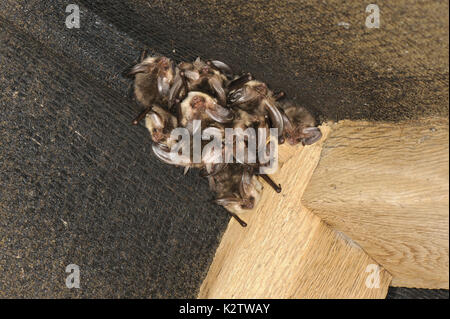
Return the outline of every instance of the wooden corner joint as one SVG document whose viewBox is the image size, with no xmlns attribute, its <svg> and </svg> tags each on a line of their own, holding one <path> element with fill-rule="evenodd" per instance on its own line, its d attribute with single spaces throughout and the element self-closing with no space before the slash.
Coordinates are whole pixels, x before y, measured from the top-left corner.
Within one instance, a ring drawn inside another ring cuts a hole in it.
<svg viewBox="0 0 450 319">
<path fill-rule="evenodd" d="M 208 273 L 200 289 L 198 298 L 385 298 L 392 276 L 381 267 L 356 244 L 343 234 L 334 230 L 329 227 L 301 203 L 301 199 L 319 161 L 324 143 L 331 131 L 330 125 L 325 124 L 321 126 L 323 137 L 319 143 L 310 146 L 290 148 L 283 145 L 279 149 L 280 168 L 273 178 L 282 183 L 283 191 L 279 194 L 270 188 L 265 186 L 261 201 L 257 208 L 245 214 L 248 226 L 243 229 L 236 221 L 231 220 L 219 246 Z"/>
</svg>

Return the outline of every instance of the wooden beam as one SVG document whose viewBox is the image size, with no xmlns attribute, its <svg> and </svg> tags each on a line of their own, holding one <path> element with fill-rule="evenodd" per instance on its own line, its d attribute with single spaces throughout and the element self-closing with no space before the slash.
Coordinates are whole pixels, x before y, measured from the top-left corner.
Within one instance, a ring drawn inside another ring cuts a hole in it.
<svg viewBox="0 0 450 319">
<path fill-rule="evenodd" d="M 249 223 L 244 229 L 235 221 L 231 220 L 219 246 L 212 264 L 199 292 L 198 298 L 385 298 L 391 278 L 390 274 L 380 267 L 357 245 L 344 235 L 333 230 L 328 227 L 300 203 L 301 197 L 320 157 L 322 143 L 303 148 L 283 146 L 280 150 L 280 162 L 284 162 L 281 168 L 273 177 L 278 182 L 282 184 L 283 190 L 281 194 L 276 193 L 266 185 L 260 204 L 256 209 L 241 216 Z M 378 287 L 371 286 L 370 275 L 374 275 L 373 269 L 378 269 Z M 328 126 L 322 128 L 325 139 L 329 131 Z"/>
<path fill-rule="evenodd" d="M 320 161 L 304 194 L 302 203 L 333 228 L 341 231 L 358 243 L 372 257 L 393 275 L 392 285 L 397 286 L 424 288 L 449 288 L 449 133 L 448 118 L 429 118 L 414 122 L 396 123 L 377 123 L 342 121 L 332 126 L 332 131 L 324 145 Z"/>
</svg>

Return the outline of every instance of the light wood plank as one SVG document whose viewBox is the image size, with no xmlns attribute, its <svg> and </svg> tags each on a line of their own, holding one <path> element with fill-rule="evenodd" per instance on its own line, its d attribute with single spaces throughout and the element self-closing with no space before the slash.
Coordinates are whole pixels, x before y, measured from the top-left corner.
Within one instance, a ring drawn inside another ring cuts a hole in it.
<svg viewBox="0 0 450 319">
<path fill-rule="evenodd" d="M 284 146 L 280 149 L 280 162 L 284 162 L 281 169 L 272 177 L 283 186 L 282 194 L 277 194 L 266 185 L 260 205 L 254 211 L 241 215 L 248 223 L 248 228 L 243 228 L 232 219 L 223 237 L 207 276 L 200 289 L 199 298 L 385 298 L 391 278 L 390 274 L 379 267 L 379 288 L 368 288 L 365 282 L 371 273 L 365 272 L 368 266 L 377 264 L 361 248 L 344 235 L 332 230 L 300 203 L 303 192 L 318 162 L 322 147 L 322 142 L 312 146 L 292 148 Z M 325 139 L 329 131 L 328 125 L 321 128 Z"/>
<path fill-rule="evenodd" d="M 344 121 L 332 126 L 332 131 L 324 146 L 319 164 L 304 194 L 302 203 L 333 228 L 343 232 L 363 247 L 365 251 L 393 275 L 392 285 L 397 286 L 424 288 L 449 288 L 449 276 L 449 143 L 448 119 L 431 118 L 407 123 L 376 123 Z"/>
</svg>

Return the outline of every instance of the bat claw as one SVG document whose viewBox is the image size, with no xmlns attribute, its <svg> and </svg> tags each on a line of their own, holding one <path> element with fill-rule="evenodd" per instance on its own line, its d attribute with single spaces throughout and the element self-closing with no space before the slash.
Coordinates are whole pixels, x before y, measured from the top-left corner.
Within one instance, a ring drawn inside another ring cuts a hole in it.
<svg viewBox="0 0 450 319">
<path fill-rule="evenodd" d="M 280 184 L 277 185 L 269 176 L 265 174 L 261 174 L 260 176 L 278 193 L 281 193 L 282 189 Z"/>
<path fill-rule="evenodd" d="M 133 118 L 132 125 L 138 125 L 141 120 L 144 119 L 145 116 L 150 112 L 152 108 L 150 107 L 148 108 L 147 108 L 140 113 L 139 114 L 134 120 Z"/>
</svg>

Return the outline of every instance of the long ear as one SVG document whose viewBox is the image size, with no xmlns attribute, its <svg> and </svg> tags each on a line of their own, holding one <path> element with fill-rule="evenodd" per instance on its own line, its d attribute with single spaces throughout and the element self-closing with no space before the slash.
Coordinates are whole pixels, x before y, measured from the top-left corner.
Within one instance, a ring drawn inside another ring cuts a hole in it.
<svg viewBox="0 0 450 319">
<path fill-rule="evenodd" d="M 306 136 L 302 141 L 303 144 L 306 145 L 310 145 L 318 141 L 322 136 L 322 134 L 319 128 L 315 127 L 309 127 L 302 130 L 302 133 L 306 135 Z"/>
<path fill-rule="evenodd" d="M 225 207 L 229 205 L 240 205 L 241 203 L 241 199 L 237 197 L 225 197 L 223 198 L 219 198 L 215 200 L 215 204 L 216 203 Z"/>
<path fill-rule="evenodd" d="M 246 83 L 254 79 L 250 73 L 247 73 L 237 78 L 230 82 L 228 86 L 228 90 L 231 91 L 240 88 Z"/>
<path fill-rule="evenodd" d="M 271 119 L 271 124 L 276 128 L 278 128 L 278 136 L 282 136 L 284 128 L 284 122 L 283 117 L 280 111 L 275 104 L 272 104 L 269 100 L 265 99 L 265 105 L 267 112 L 268 110 L 270 121 Z"/>
<path fill-rule="evenodd" d="M 228 109 L 223 107 L 220 105 L 216 103 L 213 104 L 215 105 L 211 108 L 206 108 L 205 112 L 210 118 L 219 123 L 227 123 L 232 121 L 234 117 L 232 112 Z"/>
<path fill-rule="evenodd" d="M 243 87 L 236 90 L 229 95 L 229 101 L 232 106 L 237 106 L 243 109 L 246 109 L 245 105 L 247 104 L 252 105 L 261 97 L 254 90 L 250 89 L 247 87 Z"/>
<path fill-rule="evenodd" d="M 232 70 L 228 65 L 223 62 L 216 60 L 211 60 L 207 61 L 207 64 L 217 69 L 221 72 L 225 74 L 226 76 L 230 77 L 233 75 L 233 71 Z"/>
<path fill-rule="evenodd" d="M 253 177 L 247 169 L 244 169 L 243 173 L 239 186 L 239 191 L 242 198 L 244 199 L 248 198 L 251 194 L 251 190 L 253 186 L 252 181 L 252 177 Z"/>
<path fill-rule="evenodd" d="M 174 104 L 175 104 L 175 100 L 178 98 L 183 87 L 183 81 L 180 75 L 178 74 L 177 74 L 174 79 L 174 81 L 171 87 L 170 87 L 168 99 L 169 108 L 171 109 Z"/>
<path fill-rule="evenodd" d="M 135 65 L 128 74 L 130 76 L 134 75 L 138 73 L 144 73 L 148 71 L 148 64 L 144 64 L 140 63 L 140 64 Z"/>
<path fill-rule="evenodd" d="M 226 93 L 222 85 L 221 81 L 216 78 L 217 77 L 213 77 L 208 80 L 209 85 L 212 87 L 216 94 L 219 102 L 222 105 L 226 105 Z"/>
<path fill-rule="evenodd" d="M 162 117 L 157 113 L 156 112 L 152 112 L 148 115 L 150 115 L 150 119 L 155 127 L 160 129 L 164 128 L 164 121 Z"/>
<path fill-rule="evenodd" d="M 185 166 L 183 167 L 190 165 L 190 159 L 182 155 L 169 151 L 165 151 L 161 145 L 159 144 L 152 144 L 152 149 L 157 158 L 158 158 L 162 161 L 168 164 L 174 165 Z"/>
<path fill-rule="evenodd" d="M 170 86 L 168 82 L 167 77 L 161 75 L 157 77 L 157 86 L 159 94 L 163 96 L 168 96 L 169 94 Z"/>
<path fill-rule="evenodd" d="M 284 129 L 288 130 L 292 130 L 293 129 L 293 125 L 291 121 L 288 117 L 284 111 L 285 110 L 279 109 L 282 116 Z"/>
</svg>

